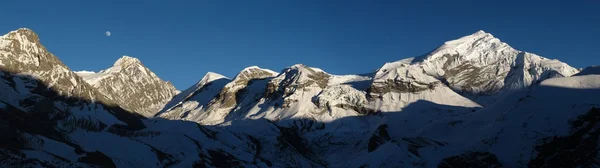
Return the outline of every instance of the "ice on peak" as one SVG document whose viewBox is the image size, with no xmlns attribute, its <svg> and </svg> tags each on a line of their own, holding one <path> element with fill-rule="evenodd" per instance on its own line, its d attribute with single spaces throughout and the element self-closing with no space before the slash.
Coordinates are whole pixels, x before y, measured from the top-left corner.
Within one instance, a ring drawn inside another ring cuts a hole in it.
<svg viewBox="0 0 600 168">
<path fill-rule="evenodd" d="M 92 74 L 97 72 L 92 71 L 82 70 L 80 71 L 74 71 L 75 73 L 88 74 Z"/>
<path fill-rule="evenodd" d="M 114 64 L 114 66 L 124 66 L 134 64 L 141 64 L 141 61 L 139 59 L 129 56 L 123 55 L 125 56 L 123 56 L 117 60 Z"/>
<path fill-rule="evenodd" d="M 501 56 L 512 55 L 517 51 L 491 34 L 480 30 L 475 33 L 470 35 L 464 36 L 455 40 L 448 41 L 438 48 L 425 56 L 420 58 L 421 61 L 432 60 L 437 60 L 443 57 L 448 56 L 460 56 L 460 60 L 470 60 L 477 59 L 489 61 L 498 60 L 497 56 Z M 480 58 L 485 57 L 487 58 Z"/>
<path fill-rule="evenodd" d="M 496 41 L 496 39 L 499 43 L 499 39 L 495 38 L 493 35 L 482 30 L 480 30 L 472 34 L 465 36 L 462 37 L 455 40 L 448 41 L 443 44 L 454 44 L 467 43 L 471 43 L 482 40 L 491 41 Z"/>
<path fill-rule="evenodd" d="M 307 66 L 303 64 L 295 64 L 291 66 L 284 69 L 283 69 L 281 74 L 297 73 L 301 73 L 305 72 L 310 74 L 316 71 L 314 69 Z"/>
<path fill-rule="evenodd" d="M 383 70 L 391 69 L 396 68 L 407 66 L 411 64 L 411 62 L 416 58 L 413 57 L 409 58 L 408 58 L 393 62 L 386 62 L 382 67 L 375 71 L 377 72 Z"/>
<path fill-rule="evenodd" d="M 473 34 L 486 34 L 486 32 L 482 30 L 479 30 L 475 33 Z"/>
<path fill-rule="evenodd" d="M 473 33 L 470 35 L 461 37 L 461 38 L 458 39 L 478 38 L 482 38 L 487 37 L 496 38 L 490 33 L 488 33 L 482 30 L 478 30 L 477 32 Z"/>
<path fill-rule="evenodd" d="M 264 69 L 257 66 L 252 66 L 245 68 L 238 73 L 234 78 L 233 80 L 235 81 L 242 80 L 260 79 L 264 78 L 273 77 L 277 75 L 278 75 L 278 73 L 268 69 Z"/>
<path fill-rule="evenodd" d="M 295 69 L 306 68 L 307 66 L 303 64 L 295 64 L 289 67 L 290 68 Z"/>
<path fill-rule="evenodd" d="M 250 66 L 243 69 L 242 71 L 248 70 L 251 69 L 261 69 L 261 68 L 255 65 L 254 66 Z"/>
<path fill-rule="evenodd" d="M 24 28 L 20 28 L 16 30 L 18 31 L 24 31 L 33 32 L 31 29 L 23 27 Z"/>
<path fill-rule="evenodd" d="M 31 34 L 36 35 L 36 33 L 32 30 L 28 28 L 20 28 L 18 29 L 10 32 L 7 34 L 18 34 L 29 35 Z"/>
<path fill-rule="evenodd" d="M 36 36 L 36 33 L 32 30 L 28 28 L 20 28 L 16 30 L 17 33 L 26 34 L 35 34 Z"/>
<path fill-rule="evenodd" d="M 304 64 L 295 64 L 291 66 L 285 69 L 284 68 L 284 72 L 291 70 L 305 71 L 306 70 L 310 71 L 311 73 L 316 72 L 321 72 L 327 74 L 324 70 L 320 69 L 321 68 L 310 67 Z"/>
<path fill-rule="evenodd" d="M 96 85 L 102 78 L 106 76 L 107 75 L 103 73 L 103 71 L 98 72 L 82 70 L 83 71 L 76 71 L 75 73 L 79 76 L 83 78 L 87 83 L 91 85 L 96 86 Z"/>
<path fill-rule="evenodd" d="M 253 69 L 267 72 L 272 74 L 276 74 L 274 75 L 278 74 L 278 73 L 269 69 L 261 68 L 257 66 L 249 66 L 251 67 L 247 67 L 243 69 L 243 70 L 238 73 L 242 74 L 241 73 L 253 70 Z"/>
<path fill-rule="evenodd" d="M 207 72 L 204 77 L 203 77 L 199 83 L 206 83 L 211 82 L 218 79 L 222 79 L 223 78 L 228 79 L 228 78 L 220 74 L 213 72 Z"/>
<path fill-rule="evenodd" d="M 260 71 L 265 71 L 272 74 L 278 74 L 278 73 L 269 69 L 261 68 L 258 66 L 250 66 L 245 68 L 241 71 L 239 72 L 241 73 L 247 71 L 249 71 L 253 69 L 262 70 Z"/>
</svg>

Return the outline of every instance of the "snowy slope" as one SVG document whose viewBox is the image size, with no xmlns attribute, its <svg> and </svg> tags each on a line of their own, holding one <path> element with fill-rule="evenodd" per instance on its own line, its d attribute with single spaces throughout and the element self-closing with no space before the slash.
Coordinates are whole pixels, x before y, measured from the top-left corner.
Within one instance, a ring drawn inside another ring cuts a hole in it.
<svg viewBox="0 0 600 168">
<path fill-rule="evenodd" d="M 212 72 L 208 72 L 199 82 L 178 94 L 168 103 L 167 103 L 162 111 L 167 111 L 174 107 L 175 106 L 180 104 L 187 99 L 192 96 L 193 96 L 206 85 L 207 87 L 215 81 L 220 80 L 228 80 L 227 77 L 223 76 L 223 75 Z"/>
<path fill-rule="evenodd" d="M 174 97 L 156 116 L 169 119 L 179 119 L 188 120 L 187 117 L 192 117 L 207 106 L 210 101 L 223 89 L 225 85 L 231 81 L 231 80 L 222 75 L 213 72 L 209 72 L 195 85 L 190 87 Z"/>
<path fill-rule="evenodd" d="M 155 114 L 164 107 L 166 103 L 172 99 L 178 92 L 172 84 L 161 79 L 155 74 L 143 65 L 139 59 L 128 56 L 123 56 L 114 63 L 113 67 L 107 69 L 96 73 L 88 71 L 75 72 L 84 79 L 88 83 L 93 86 L 120 106 L 130 111 L 136 112 L 144 116 L 149 117 Z"/>
<path fill-rule="evenodd" d="M 417 135 L 427 137 L 448 143 L 448 147 L 439 149 L 426 149 L 423 154 L 429 163 L 439 163 L 442 159 L 456 155 L 463 155 L 468 151 L 487 152 L 495 157 L 507 167 L 544 166 L 557 166 L 557 162 L 563 162 L 561 166 L 572 167 L 576 165 L 585 165 L 584 162 L 591 161 L 589 157 L 598 157 L 575 155 L 575 160 L 565 160 L 564 155 L 571 155 L 582 152 L 587 153 L 598 151 L 597 147 L 584 146 L 586 139 L 599 136 L 597 131 L 585 130 L 591 127 L 599 127 L 594 120 L 587 126 L 578 125 L 577 122 L 590 122 L 588 117 L 597 117 L 600 101 L 597 97 L 600 93 L 600 75 L 589 75 L 581 76 L 549 79 L 544 81 L 538 86 L 533 87 L 530 92 L 518 92 L 492 107 L 487 108 L 474 114 L 451 121 L 441 121 L 422 129 Z M 580 141 L 562 141 L 561 138 L 580 138 Z M 456 123 L 449 127 L 449 122 Z M 570 162 L 574 165 L 564 165 Z M 557 145 L 565 148 L 557 148 Z"/>
</svg>

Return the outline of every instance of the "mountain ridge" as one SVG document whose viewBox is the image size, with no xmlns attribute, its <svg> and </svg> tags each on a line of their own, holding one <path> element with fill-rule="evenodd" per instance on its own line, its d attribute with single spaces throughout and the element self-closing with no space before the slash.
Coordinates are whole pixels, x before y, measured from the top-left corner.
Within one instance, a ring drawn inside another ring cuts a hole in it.
<svg viewBox="0 0 600 168">
<path fill-rule="evenodd" d="M 380 111 L 397 111 L 409 104 L 421 100 L 432 101 L 439 104 L 475 107 L 481 107 L 489 105 L 503 95 L 519 89 L 528 87 L 548 78 L 570 76 L 578 72 L 578 70 L 564 63 L 514 49 L 491 34 L 481 30 L 476 33 L 445 42 L 442 46 L 420 58 L 407 58 L 399 61 L 386 63 L 367 77 L 356 75 L 331 75 L 320 69 L 311 67 L 301 64 L 296 64 L 284 69 L 278 75 L 266 82 L 266 86 L 253 86 L 259 88 L 266 88 L 251 91 L 253 95 L 230 95 L 226 97 L 248 97 L 247 100 L 235 100 L 243 102 L 254 102 L 244 105 L 237 104 L 236 109 L 230 110 L 213 107 L 209 104 L 203 105 L 202 110 L 194 112 L 200 116 L 185 115 L 189 118 L 213 118 L 209 116 L 217 114 L 219 119 L 203 124 L 217 124 L 229 115 L 233 115 L 240 119 L 252 116 L 268 116 L 272 120 L 295 116 L 295 117 L 324 118 L 332 119 L 333 114 L 339 112 L 338 117 L 367 114 Z M 322 113 L 317 111 L 329 111 L 329 118 L 317 113 Z M 266 111 L 258 105 L 275 107 Z M 340 102 L 337 98 L 342 98 L 350 103 Z M 298 113 L 301 109 L 311 111 Z M 340 78 L 349 81 L 345 82 L 339 82 Z M 294 107 L 289 104 L 301 104 Z M 400 101 L 398 104 L 388 102 Z M 206 99 L 214 99 L 209 95 Z M 203 119 L 197 119 L 201 124 Z M 242 84 L 241 88 L 248 87 Z M 234 112 L 241 110 L 246 112 Z M 456 55 L 447 55 L 451 53 Z"/>
<path fill-rule="evenodd" d="M 113 75 L 113 77 L 97 77 L 98 73 L 72 71 L 38 42 L 34 43 L 27 39 L 40 39 L 23 29 L 21 34 L 0 37 L 0 134 L 0 167 L 266 167 L 517 167 L 542 167 L 546 166 L 583 167 L 598 167 L 597 158 L 600 153 L 598 123 L 600 104 L 600 78 L 594 66 L 580 71 L 561 62 L 548 59 L 532 54 L 501 47 L 503 52 L 486 50 L 500 42 L 489 37 L 482 31 L 474 35 L 489 40 L 493 43 L 466 38 L 467 45 L 455 41 L 447 45 L 458 45 L 458 49 L 445 47 L 443 52 L 432 52 L 432 59 L 409 58 L 383 65 L 373 73 L 354 75 L 334 75 L 317 68 L 296 64 L 283 69 L 280 73 L 254 66 L 244 68 L 232 79 L 210 72 L 192 86 L 168 100 L 159 96 L 148 98 L 120 90 L 109 96 L 87 82 L 91 79 L 98 79 L 96 86 L 115 86 L 142 93 L 154 93 L 175 94 L 174 88 L 148 90 L 148 83 L 169 87 L 133 57 L 123 57 L 100 75 Z M 115 101 L 114 97 L 133 96 L 130 101 L 166 100 L 164 107 L 150 118 L 145 118 L 135 111 L 122 109 L 123 102 Z M 464 92 L 488 94 L 496 99 L 494 103 L 484 104 L 467 97 Z M 486 84 L 471 83 L 473 75 L 488 80 Z M 119 87 L 120 83 L 135 84 L 143 87 Z M 455 50 L 461 50 L 457 56 L 445 55 Z M 464 87 L 465 81 L 473 86 Z"/>
</svg>

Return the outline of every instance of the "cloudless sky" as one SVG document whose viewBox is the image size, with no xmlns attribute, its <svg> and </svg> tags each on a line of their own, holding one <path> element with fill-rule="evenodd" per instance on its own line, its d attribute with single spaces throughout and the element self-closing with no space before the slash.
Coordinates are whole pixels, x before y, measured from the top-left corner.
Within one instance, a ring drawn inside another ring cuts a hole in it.
<svg viewBox="0 0 600 168">
<path fill-rule="evenodd" d="M 424 54 L 436 48 L 444 42 L 482 30 L 490 33 L 517 49 L 560 60 L 578 68 L 600 64 L 600 0 L 546 1 L 498 0 L 494 1 L 366 0 L 359 1 L 351 0 L 198 0 L 191 1 L 165 0 L 128 1 L 118 0 L 62 0 L 58 1 L 40 0 L 1 0 L 0 5 L 0 34 L 23 27 L 31 28 L 40 36 L 42 44 L 73 70 L 90 70 L 97 71 L 111 67 L 114 62 L 124 54 L 138 58 L 161 78 L 173 82 L 178 89 L 185 89 L 202 78 L 209 70 L 232 78 L 243 68 L 254 65 L 277 71 L 297 63 L 320 68 L 333 74 L 369 73 L 385 63 Z M 109 37 L 105 35 L 106 30 L 113 34 Z"/>
</svg>

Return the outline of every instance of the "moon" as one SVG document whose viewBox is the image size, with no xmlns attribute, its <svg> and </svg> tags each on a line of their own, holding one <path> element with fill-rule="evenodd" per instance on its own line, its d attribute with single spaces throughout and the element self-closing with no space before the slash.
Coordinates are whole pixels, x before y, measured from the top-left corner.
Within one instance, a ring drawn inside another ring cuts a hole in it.
<svg viewBox="0 0 600 168">
<path fill-rule="evenodd" d="M 109 37 L 111 36 L 111 32 L 110 31 L 106 31 L 105 34 L 108 38 Z"/>
</svg>

